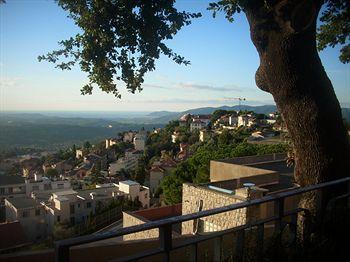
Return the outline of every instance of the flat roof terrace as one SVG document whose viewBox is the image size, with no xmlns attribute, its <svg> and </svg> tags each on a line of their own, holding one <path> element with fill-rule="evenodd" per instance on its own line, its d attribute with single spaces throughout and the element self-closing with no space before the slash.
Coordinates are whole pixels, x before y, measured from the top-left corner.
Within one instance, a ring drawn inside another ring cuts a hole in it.
<svg viewBox="0 0 350 262">
<path fill-rule="evenodd" d="M 141 217 L 150 221 L 154 221 L 157 220 L 171 217 L 178 216 L 182 214 L 182 203 L 174 205 L 161 207 L 159 207 L 146 209 L 133 212 L 132 214 Z"/>
<path fill-rule="evenodd" d="M 34 208 L 38 206 L 41 206 L 41 204 L 37 201 L 31 198 L 25 197 L 20 197 L 16 198 L 6 199 L 8 202 L 18 210 L 19 209 Z"/>
<path fill-rule="evenodd" d="M 210 181 L 213 182 L 236 179 L 243 179 L 247 178 L 261 175 L 274 174 L 294 174 L 294 167 L 288 167 L 285 160 L 286 158 L 286 154 L 270 154 L 268 155 L 242 157 L 220 160 L 214 160 L 210 161 Z"/>
</svg>

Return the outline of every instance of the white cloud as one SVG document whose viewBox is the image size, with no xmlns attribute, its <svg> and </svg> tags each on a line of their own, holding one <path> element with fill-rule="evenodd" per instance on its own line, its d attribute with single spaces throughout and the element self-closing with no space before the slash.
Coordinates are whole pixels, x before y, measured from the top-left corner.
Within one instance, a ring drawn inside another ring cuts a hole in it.
<svg viewBox="0 0 350 262">
<path fill-rule="evenodd" d="M 0 87 L 6 88 L 18 86 L 20 83 L 20 78 L 16 77 L 12 77 L 0 76 Z"/>
<path fill-rule="evenodd" d="M 142 87 L 150 88 L 167 89 L 176 89 L 183 88 L 181 89 L 204 90 L 208 91 L 227 92 L 233 92 L 231 91 L 238 92 L 242 92 L 243 88 L 234 85 L 230 85 L 218 86 L 206 84 L 187 83 L 183 83 L 181 82 L 179 83 L 166 85 L 148 84 L 143 84 Z"/>
</svg>

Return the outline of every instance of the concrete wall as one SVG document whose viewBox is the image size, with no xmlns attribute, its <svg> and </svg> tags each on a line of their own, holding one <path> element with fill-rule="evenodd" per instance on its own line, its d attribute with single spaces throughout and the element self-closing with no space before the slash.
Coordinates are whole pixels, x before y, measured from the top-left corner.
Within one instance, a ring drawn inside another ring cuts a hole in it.
<svg viewBox="0 0 350 262">
<path fill-rule="evenodd" d="M 159 236 L 159 230 L 157 229 L 150 229 L 152 230 L 148 230 L 132 234 L 122 236 L 124 241 L 142 239 L 158 238 Z M 142 218 L 128 212 L 123 212 L 123 228 L 131 226 L 139 225 L 148 222 L 148 221 Z"/>
<path fill-rule="evenodd" d="M 182 211 L 182 203 L 174 205 L 158 207 L 146 209 L 135 211 L 132 214 L 136 215 L 150 221 L 158 220 L 164 218 L 176 216 L 180 216 Z"/>
<path fill-rule="evenodd" d="M 196 213 L 198 210 L 197 202 L 200 200 L 203 200 L 203 206 L 202 210 L 207 210 L 241 202 L 245 200 L 243 198 L 239 199 L 239 198 L 232 195 L 227 194 L 211 190 L 201 186 L 197 186 L 190 184 L 183 184 L 182 209 L 182 215 Z M 246 215 L 247 211 L 245 207 L 241 209 L 206 217 L 200 219 L 205 223 L 209 223 L 216 227 L 218 231 L 239 226 L 246 223 Z M 194 221 L 190 221 L 182 223 L 182 234 L 192 234 L 194 227 Z"/>
<path fill-rule="evenodd" d="M 242 166 L 244 165 L 230 163 L 219 161 L 212 161 L 214 160 L 210 161 L 210 181 L 213 182 L 225 180 L 236 179 L 240 178 L 266 174 L 273 173 L 269 170 L 261 169 L 248 166 Z"/>
<path fill-rule="evenodd" d="M 157 189 L 164 177 L 164 173 L 162 172 L 151 171 L 150 174 L 150 190 L 152 194 L 154 194 L 156 189 Z"/>
<path fill-rule="evenodd" d="M 43 207 L 39 206 L 35 208 L 26 208 L 18 210 L 14 207 L 8 202 L 6 202 L 6 220 L 9 222 L 13 222 L 18 220 L 23 228 L 26 236 L 29 241 L 34 242 L 47 238 L 47 228 L 45 216 L 45 212 Z M 36 210 L 40 210 L 40 214 L 36 215 Z M 26 212 L 27 216 L 23 218 L 23 212 Z"/>
<path fill-rule="evenodd" d="M 143 186 L 139 188 L 141 189 L 140 190 L 138 194 L 139 201 L 143 204 L 142 205 L 144 208 L 148 208 L 150 205 L 150 192 L 149 188 Z"/>
</svg>

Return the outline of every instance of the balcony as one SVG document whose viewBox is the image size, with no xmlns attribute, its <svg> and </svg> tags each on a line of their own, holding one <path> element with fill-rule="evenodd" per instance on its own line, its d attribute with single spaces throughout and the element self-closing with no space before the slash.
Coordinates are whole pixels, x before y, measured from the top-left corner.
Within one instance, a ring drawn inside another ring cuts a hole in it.
<svg viewBox="0 0 350 262">
<path fill-rule="evenodd" d="M 54 250 L 0 256 L 1 261 L 45 261 L 97 261 L 146 261 L 246 261 L 248 253 L 260 259 L 273 240 L 275 248 L 279 247 L 291 249 L 301 241 L 298 231 L 304 229 L 301 218 L 307 216 L 308 212 L 302 208 L 286 211 L 284 203 L 286 199 L 314 191 L 315 192 L 333 187 L 346 186 L 347 190 L 345 194 L 340 194 L 334 197 L 327 205 L 327 210 L 339 202 L 350 208 L 350 177 L 342 179 L 269 195 L 264 197 L 200 212 L 158 220 L 135 226 L 119 229 L 115 231 L 102 234 L 89 235 L 63 240 L 56 242 Z M 173 227 L 187 221 L 198 221 L 202 218 L 244 208 L 261 205 L 265 203 L 274 203 L 275 209 L 274 215 L 265 219 L 251 220 L 240 226 L 220 231 L 202 233 L 198 235 L 184 235 L 176 237 L 172 232 Z M 159 230 L 159 237 L 153 239 L 121 242 L 115 240 L 126 235 L 153 229 Z"/>
</svg>

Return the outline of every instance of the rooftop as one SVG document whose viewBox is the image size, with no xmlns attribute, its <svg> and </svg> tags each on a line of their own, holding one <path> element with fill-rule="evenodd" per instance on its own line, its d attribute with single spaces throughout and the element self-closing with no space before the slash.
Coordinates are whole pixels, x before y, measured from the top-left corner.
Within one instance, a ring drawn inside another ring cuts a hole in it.
<svg viewBox="0 0 350 262">
<path fill-rule="evenodd" d="M 269 174 L 263 174 L 235 179 L 214 182 L 201 185 L 211 190 L 222 193 L 231 195 L 235 195 L 235 191 L 238 189 L 243 188 L 245 183 L 253 183 L 257 188 L 266 189 L 266 194 L 270 194 L 275 193 L 281 191 L 289 190 L 298 187 L 294 182 L 294 177 L 290 174 L 282 174 L 273 173 Z"/>
<path fill-rule="evenodd" d="M 252 156 L 236 157 L 231 159 L 217 160 L 215 161 L 218 161 L 228 163 L 243 165 L 250 165 L 250 166 L 266 162 L 280 161 L 285 160 L 287 155 L 284 153 L 276 153 L 276 154 L 256 155 Z"/>
<path fill-rule="evenodd" d="M 277 172 L 281 174 L 286 174 L 293 173 L 294 169 L 294 167 L 291 167 L 286 165 L 286 162 L 283 158 L 283 160 L 271 161 L 264 162 L 251 164 L 247 164 L 247 166 L 249 166 L 262 169 L 269 170 Z"/>
<path fill-rule="evenodd" d="M 118 182 L 121 183 L 131 186 L 135 185 L 139 185 L 139 183 L 135 181 L 129 180 L 124 180 L 126 181 L 122 181 Z"/>
<path fill-rule="evenodd" d="M 130 214 L 135 215 L 141 217 L 149 221 L 155 221 L 161 219 L 177 216 L 180 216 L 182 213 L 182 204 L 180 203 L 181 204 L 177 204 L 169 206 L 158 207 L 141 210 L 135 211 Z"/>
<path fill-rule="evenodd" d="M 14 175 L 0 175 L 0 186 L 10 185 L 17 184 L 23 184 L 25 183 L 25 179 L 22 177 Z"/>
<path fill-rule="evenodd" d="M 17 209 L 33 208 L 37 206 L 41 206 L 39 202 L 31 198 L 27 197 L 17 197 L 19 198 L 14 198 L 8 199 L 6 200 L 10 203 Z"/>
<path fill-rule="evenodd" d="M 59 191 L 57 191 L 53 192 L 54 195 L 59 196 L 64 196 L 68 195 L 77 194 L 77 191 L 70 189 L 69 190 Z"/>
</svg>

